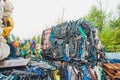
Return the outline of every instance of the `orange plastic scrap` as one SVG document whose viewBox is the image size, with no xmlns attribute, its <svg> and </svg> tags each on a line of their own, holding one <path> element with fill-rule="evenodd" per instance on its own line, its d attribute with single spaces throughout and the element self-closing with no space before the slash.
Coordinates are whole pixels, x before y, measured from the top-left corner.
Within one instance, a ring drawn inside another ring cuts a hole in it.
<svg viewBox="0 0 120 80">
<path fill-rule="evenodd" d="M 2 35 L 4 38 L 8 37 L 10 33 L 14 26 L 13 20 L 8 16 L 3 18 L 5 19 L 4 20 L 6 24 L 8 23 L 10 25 L 6 25 L 4 26 Z"/>
<path fill-rule="evenodd" d="M 62 62 L 61 64 L 63 69 L 65 66 L 66 62 Z"/>
<path fill-rule="evenodd" d="M 120 76 L 120 70 L 119 72 L 115 73 L 116 76 Z"/>
<path fill-rule="evenodd" d="M 19 48 L 20 46 L 20 42 L 19 41 L 15 41 L 13 44 L 13 46 Z"/>
<path fill-rule="evenodd" d="M 109 69 L 113 69 L 114 67 L 113 68 L 112 64 L 104 64 L 105 67 Z"/>
</svg>

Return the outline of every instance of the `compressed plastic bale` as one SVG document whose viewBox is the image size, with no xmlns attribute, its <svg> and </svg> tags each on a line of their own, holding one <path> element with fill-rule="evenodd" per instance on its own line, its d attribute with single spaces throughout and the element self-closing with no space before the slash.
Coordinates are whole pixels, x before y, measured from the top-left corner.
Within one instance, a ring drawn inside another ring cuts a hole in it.
<svg viewBox="0 0 120 80">
<path fill-rule="evenodd" d="M 43 45 L 47 45 L 47 42 L 44 41 Z"/>
<path fill-rule="evenodd" d="M 46 45 L 42 45 L 42 49 L 45 50 L 47 49 L 47 46 Z"/>
<path fill-rule="evenodd" d="M 97 49 L 101 50 L 103 47 L 103 46 L 100 40 L 99 41 L 98 33 L 98 29 L 95 28 L 96 33 L 95 34 L 95 39 L 98 40 L 98 44 L 96 45 Z"/>
<path fill-rule="evenodd" d="M 43 47 L 43 50 L 46 50 L 47 48 L 48 47 Z"/>
<path fill-rule="evenodd" d="M 44 40 L 44 43 L 42 43 L 46 45 L 50 44 L 50 41 L 49 40 Z"/>
<path fill-rule="evenodd" d="M 43 40 L 42 38 L 43 42 L 42 41 L 43 45 L 47 45 L 47 49 L 48 48 L 50 44 L 50 40 L 49 37 L 50 39 L 50 34 L 49 34 L 45 35 L 44 39 Z"/>
<path fill-rule="evenodd" d="M 48 45 L 43 45 L 42 47 L 43 49 L 47 49 L 48 47 Z"/>
<path fill-rule="evenodd" d="M 82 80 L 91 80 L 89 72 L 87 68 L 87 66 L 82 66 L 82 67 L 84 74 L 84 79 Z"/>
<path fill-rule="evenodd" d="M 44 31 L 44 34 L 48 34 L 52 31 L 51 30 L 48 30 Z"/>
<path fill-rule="evenodd" d="M 74 78 L 76 78 L 72 80 L 78 80 L 78 75 L 77 77 L 78 73 L 78 70 L 74 67 L 73 66 L 73 71 L 75 75 Z"/>
<path fill-rule="evenodd" d="M 51 26 L 50 28 L 45 29 L 44 31 L 52 30 Z"/>
<path fill-rule="evenodd" d="M 53 46 L 56 52 L 56 55 L 61 55 L 60 51 L 64 51 L 61 53 L 65 54 L 65 44 L 71 43 L 70 40 L 76 38 L 80 36 L 85 39 L 83 41 L 83 42 L 78 44 L 78 45 L 82 45 L 84 41 L 85 41 L 84 47 L 87 47 L 87 49 L 83 48 L 85 49 L 83 50 L 82 46 L 79 48 L 77 49 L 82 49 L 77 51 L 78 52 L 83 53 L 84 50 L 85 55 L 79 56 L 77 55 L 74 56 L 75 59 L 78 56 L 78 58 L 84 57 L 82 58 L 85 59 L 85 56 L 90 56 L 88 55 L 96 54 L 97 49 L 96 48 L 97 48 L 97 44 L 96 45 L 95 42 L 97 43 L 97 39 L 98 40 L 99 40 L 98 33 L 98 31 L 95 31 L 95 27 L 89 22 L 84 20 L 82 22 L 79 20 L 75 21 L 71 21 L 69 24 L 68 21 L 66 25 L 66 23 L 59 24 L 55 26 L 52 27 L 50 34 L 48 34 L 47 29 L 43 31 L 44 35 L 41 36 L 43 36 L 42 39 L 43 44 L 47 46 L 45 47 L 44 48 L 44 49 L 50 47 L 51 47 L 52 50 Z M 74 49 L 75 46 L 72 46 L 70 50 L 70 54 L 71 54 L 75 51 L 75 47 Z M 50 42 L 51 46 L 48 45 L 48 41 L 46 40 L 50 40 Z M 98 45 L 98 50 L 99 49 L 101 49 L 100 45 Z M 64 40 L 62 42 L 58 40 L 60 39 Z M 95 48 L 89 49 L 94 46 Z M 58 56 L 55 56 L 55 58 L 58 58 Z M 80 39 L 80 38 L 76 40 L 76 41 Z M 60 46 L 63 48 L 58 47 Z M 47 36 L 49 35 L 50 37 Z M 44 40 L 43 38 L 44 36 Z M 51 54 L 50 56 L 52 56 Z M 92 57 L 94 57 L 93 55 Z M 95 53 L 92 53 L 93 52 Z"/>
<path fill-rule="evenodd" d="M 97 80 L 96 77 L 96 76 L 93 69 L 90 67 L 88 67 L 89 72 L 92 80 Z"/>
<path fill-rule="evenodd" d="M 44 40 L 49 40 L 50 36 L 51 35 L 45 35 L 43 39 Z"/>
<path fill-rule="evenodd" d="M 48 45 L 50 44 L 46 45 L 47 49 L 50 45 Z"/>
<path fill-rule="evenodd" d="M 60 80 L 60 75 L 57 75 L 59 71 L 60 70 L 54 70 L 53 72 L 53 76 L 54 80 Z"/>
<path fill-rule="evenodd" d="M 96 33 L 95 34 L 95 39 L 98 39 L 99 41 L 98 33 L 98 29 L 95 28 Z"/>
<path fill-rule="evenodd" d="M 97 49 L 100 50 L 104 47 L 103 46 L 100 40 L 97 45 Z"/>
<path fill-rule="evenodd" d="M 69 65 L 67 68 L 68 70 L 68 79 L 71 80 L 75 80 L 75 76 L 76 76 L 72 67 L 72 66 Z"/>
<path fill-rule="evenodd" d="M 44 34 L 49 34 L 51 32 L 52 28 L 49 28 L 44 30 Z"/>
<path fill-rule="evenodd" d="M 101 76 L 102 75 L 101 70 L 102 72 L 102 68 L 98 66 L 95 66 L 94 69 L 95 72 L 98 80 L 103 80 Z"/>
<path fill-rule="evenodd" d="M 42 39 L 41 44 L 44 45 L 49 45 L 50 43 L 50 33 L 48 34 L 44 34 L 42 35 Z M 44 32 L 43 31 L 43 33 L 44 33 Z"/>
<path fill-rule="evenodd" d="M 47 40 L 45 39 L 49 40 L 50 36 L 51 35 L 47 35 L 43 37 L 43 40 Z"/>
<path fill-rule="evenodd" d="M 50 46 L 50 43 L 46 43 L 42 44 L 45 45 L 48 46 L 46 45 Z"/>
<path fill-rule="evenodd" d="M 51 32 L 55 37 L 59 37 L 60 35 L 60 31 L 59 27 L 52 27 L 52 31 Z"/>
<path fill-rule="evenodd" d="M 86 37 L 86 35 L 83 29 L 82 29 L 80 26 L 79 31 L 84 39 Z"/>
<path fill-rule="evenodd" d="M 49 37 L 50 42 L 53 42 L 54 41 L 54 37 L 52 33 L 50 33 L 50 39 Z"/>
<path fill-rule="evenodd" d="M 51 38 L 50 37 L 50 34 L 46 34 L 45 37 L 47 39 Z"/>
<path fill-rule="evenodd" d="M 44 41 L 50 42 L 49 38 L 45 38 L 44 40 L 43 38 L 44 42 L 46 42 Z"/>
</svg>

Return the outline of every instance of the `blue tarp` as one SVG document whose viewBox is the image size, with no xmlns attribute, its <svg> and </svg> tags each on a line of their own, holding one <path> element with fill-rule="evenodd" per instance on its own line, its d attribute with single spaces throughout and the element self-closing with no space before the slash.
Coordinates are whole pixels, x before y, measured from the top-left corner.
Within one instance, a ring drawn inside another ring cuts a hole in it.
<svg viewBox="0 0 120 80">
<path fill-rule="evenodd" d="M 109 61 L 111 63 L 120 63 L 120 53 L 106 53 L 106 57 Z"/>
</svg>

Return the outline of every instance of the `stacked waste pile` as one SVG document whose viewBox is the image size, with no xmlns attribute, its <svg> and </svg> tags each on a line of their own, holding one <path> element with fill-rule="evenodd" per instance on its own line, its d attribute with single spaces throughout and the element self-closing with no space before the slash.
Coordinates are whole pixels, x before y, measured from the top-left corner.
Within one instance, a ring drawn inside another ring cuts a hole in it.
<svg viewBox="0 0 120 80">
<path fill-rule="evenodd" d="M 42 59 L 42 57 L 40 53 L 40 44 L 37 43 L 36 40 L 32 40 L 34 39 L 20 41 L 15 39 L 16 40 L 14 40 L 10 38 L 7 40 L 7 44 L 8 44 L 10 48 L 10 52 L 9 56 L 4 59 L 5 60 L 0 61 L 0 80 L 49 80 L 50 74 L 53 72 L 51 71 L 56 69 L 56 68 L 48 64 L 44 59 L 44 61 L 40 60 Z"/>
<path fill-rule="evenodd" d="M 56 75 L 60 75 L 54 80 L 105 80 L 106 76 L 103 71 L 101 63 L 106 63 L 107 61 L 105 57 L 105 52 L 104 48 L 99 39 L 98 34 L 97 28 L 91 23 L 85 20 L 84 20 L 78 19 L 80 20 L 66 22 L 61 24 L 59 24 L 43 31 L 42 38 L 42 43 L 41 41 L 42 47 L 42 57 L 52 65 L 56 67 Z"/>
<path fill-rule="evenodd" d="M 54 71 L 55 67 L 50 66 L 47 62 L 43 61 L 45 62 L 35 61 L 28 59 L 18 58 L 20 59 L 13 60 L 9 60 L 1 61 L 0 64 L 3 64 L 1 65 L 0 66 L 0 80 L 51 80 L 49 79 L 53 77 L 50 77 L 50 76 L 52 72 L 53 69 Z"/>
<path fill-rule="evenodd" d="M 86 20 L 83 20 L 79 19 L 81 20 L 72 21 L 63 23 L 52 27 L 43 31 L 41 45 L 42 43 L 42 46 L 40 50 L 40 44 L 38 44 L 36 40 L 33 39 L 21 41 L 19 40 L 12 40 L 8 37 L 7 42 L 10 48 L 10 55 L 4 60 L 0 62 L 0 80 L 49 80 L 105 80 L 107 76 L 106 75 L 103 71 L 101 63 L 103 63 L 107 62 L 105 57 L 105 53 L 104 48 L 101 43 L 98 37 L 98 32 L 94 25 Z"/>
<path fill-rule="evenodd" d="M 22 40 L 23 41 L 19 40 L 18 40 L 14 37 L 15 38 L 11 37 L 13 38 L 9 37 L 11 38 L 7 38 L 7 43 L 9 46 L 7 47 L 10 47 L 10 52 L 9 56 L 4 59 L 5 60 L 0 61 L 0 80 L 49 80 L 50 76 L 52 72 L 52 71 L 56 69 L 55 67 L 48 64 L 45 60 L 43 61 L 42 62 L 42 57 L 40 53 L 40 44 L 38 44 L 36 39 L 32 39 Z M 6 50 L 6 48 L 5 48 L 2 50 Z"/>
<path fill-rule="evenodd" d="M 101 63 L 107 62 L 105 58 L 104 51 L 104 49 L 98 37 L 98 32 L 94 25 L 91 23 L 85 20 L 79 20 L 67 22 L 57 25 L 43 31 L 42 38 L 42 52 L 40 52 L 40 44 L 39 44 L 34 40 L 28 40 L 20 41 L 18 40 L 10 41 L 8 37 L 10 33 L 14 26 L 14 24 L 11 17 L 13 9 L 13 7 L 9 0 L 0 0 L 0 36 L 1 34 L 0 38 L 0 61 L 1 59 L 0 63 L 0 80 L 104 80 L 106 77 L 101 67 Z M 4 39 L 6 37 L 7 41 Z"/>
<path fill-rule="evenodd" d="M 10 47 L 10 56 L 9 54 L 8 58 L 14 58 L 14 59 L 18 57 L 31 58 L 37 58 L 41 59 L 42 57 L 40 53 L 40 44 L 36 42 L 38 41 L 35 39 L 30 39 L 22 40 L 18 40 L 10 38 L 8 38 L 7 42 Z"/>
</svg>

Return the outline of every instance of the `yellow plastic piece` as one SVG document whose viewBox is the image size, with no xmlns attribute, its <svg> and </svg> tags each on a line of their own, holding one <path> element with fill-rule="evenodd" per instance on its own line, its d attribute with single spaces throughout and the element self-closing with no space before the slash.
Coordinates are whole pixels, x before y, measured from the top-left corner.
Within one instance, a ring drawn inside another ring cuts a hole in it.
<svg viewBox="0 0 120 80">
<path fill-rule="evenodd" d="M 60 71 L 58 70 L 54 70 L 53 73 L 54 80 L 60 80 L 60 75 L 58 75 L 56 74 Z"/>
<path fill-rule="evenodd" d="M 10 33 L 14 26 L 13 20 L 8 16 L 9 17 L 4 17 L 4 21 L 7 23 L 9 23 L 9 25 L 5 25 L 3 28 L 2 36 L 5 38 L 9 36 Z"/>
</svg>

